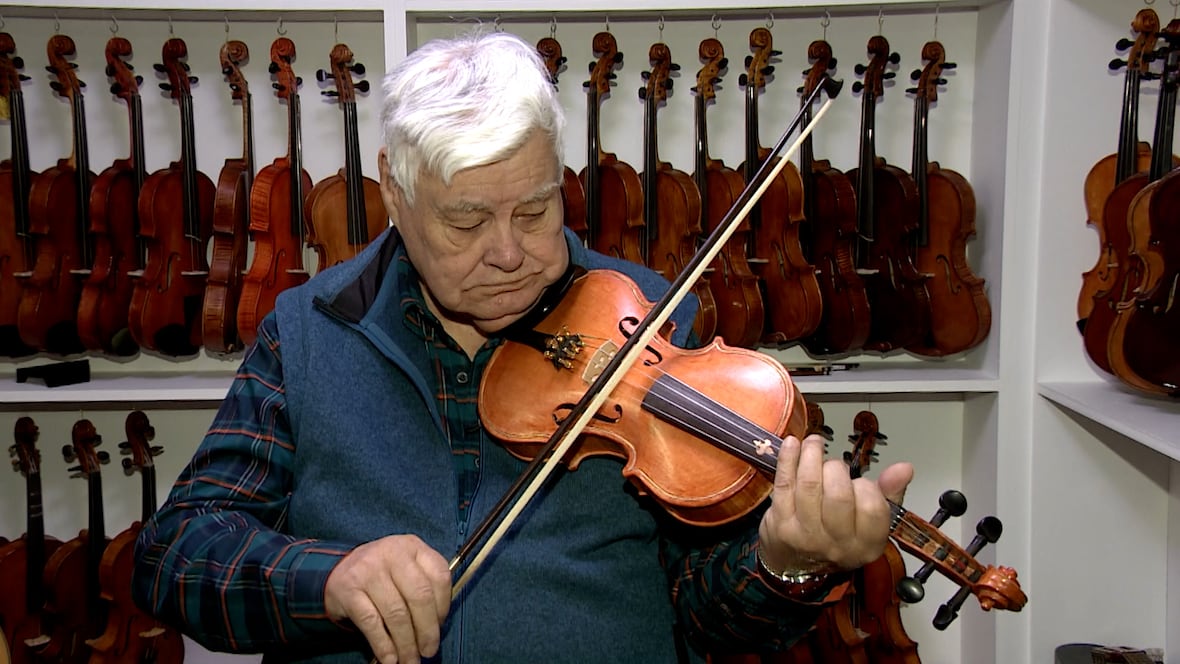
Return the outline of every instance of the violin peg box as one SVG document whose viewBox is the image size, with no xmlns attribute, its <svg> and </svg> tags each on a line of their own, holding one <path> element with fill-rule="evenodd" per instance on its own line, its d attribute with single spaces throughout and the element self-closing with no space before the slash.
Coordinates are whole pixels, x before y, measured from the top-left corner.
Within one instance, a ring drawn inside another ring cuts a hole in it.
<svg viewBox="0 0 1180 664">
<path fill-rule="evenodd" d="M 90 382 L 90 369 L 89 360 L 84 359 L 30 367 L 18 368 L 16 374 L 16 383 L 27 383 L 30 379 L 41 381 L 49 388 Z"/>
</svg>

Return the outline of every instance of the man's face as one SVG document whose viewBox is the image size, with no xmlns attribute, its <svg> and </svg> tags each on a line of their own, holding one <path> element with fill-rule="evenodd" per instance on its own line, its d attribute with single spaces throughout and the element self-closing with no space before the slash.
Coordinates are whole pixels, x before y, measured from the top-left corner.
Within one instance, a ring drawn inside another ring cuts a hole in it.
<svg viewBox="0 0 1180 664">
<path fill-rule="evenodd" d="M 498 331 L 528 311 L 546 288 L 565 271 L 569 254 L 562 231 L 563 211 L 560 190 L 560 169 L 546 137 L 538 132 L 507 160 L 459 171 L 447 187 L 440 178 L 422 173 L 417 180 L 414 205 L 410 207 L 388 173 L 383 149 L 381 157 L 381 189 L 392 218 L 402 235 L 409 258 L 421 276 L 428 301 L 440 317 L 472 326 L 485 335 Z"/>
</svg>

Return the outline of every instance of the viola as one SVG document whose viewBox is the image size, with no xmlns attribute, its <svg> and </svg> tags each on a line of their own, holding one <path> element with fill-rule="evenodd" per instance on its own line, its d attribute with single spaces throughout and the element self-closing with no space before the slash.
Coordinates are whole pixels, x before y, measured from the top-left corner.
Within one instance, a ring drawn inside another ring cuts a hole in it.
<svg viewBox="0 0 1180 664">
<path fill-rule="evenodd" d="M 866 350 L 885 352 L 903 348 L 922 342 L 930 327 L 930 300 L 926 285 L 928 275 L 918 272 L 911 259 L 913 234 L 917 227 L 917 187 L 910 175 L 875 154 L 875 111 L 877 99 L 883 95 L 883 81 L 895 75 L 885 71 L 887 63 L 896 64 L 900 58 L 896 52 L 891 52 L 886 38 L 877 34 L 868 41 L 869 65 L 857 69 L 864 74 L 864 82 L 854 84 L 853 91 L 862 91 L 862 121 L 858 167 L 846 174 L 856 185 L 858 208 L 858 233 L 862 241 L 858 245 L 857 265 L 865 282 L 869 298 L 872 319 L 869 337 L 864 346 Z"/>
<path fill-rule="evenodd" d="M 690 525 L 707 526 L 729 523 L 750 513 L 770 495 L 778 451 L 786 434 L 802 437 L 807 429 L 805 401 L 781 364 L 763 353 L 731 347 L 716 339 L 705 347 L 688 350 L 676 347 L 661 335 L 637 335 L 653 307 L 627 277 L 612 271 L 594 270 L 566 281 L 543 297 L 539 310 L 506 330 L 507 339 L 492 356 L 479 389 L 480 416 L 488 432 L 502 442 L 509 452 L 526 459 L 537 459 L 556 423 L 560 433 L 598 375 L 635 349 L 644 359 L 620 375 L 618 382 L 593 412 L 575 446 L 559 457 L 573 470 L 588 456 L 605 455 L 623 459 L 622 475 L 676 518 Z M 984 566 L 929 523 L 893 502 L 891 539 L 979 598 L 981 608 L 1020 610 L 1027 600 L 1011 568 Z M 521 403 L 520 394 L 530 394 L 529 404 Z M 651 337 L 641 347 L 633 340 Z"/>
<path fill-rule="evenodd" d="M 1084 347 L 1087 354 L 1097 367 L 1109 373 L 1113 373 L 1108 350 L 1108 343 L 1120 303 L 1134 298 L 1133 294 L 1142 281 L 1141 261 L 1131 261 L 1130 254 L 1133 241 L 1131 234 L 1133 206 L 1143 191 L 1173 169 L 1172 144 L 1177 95 L 1175 46 L 1168 46 L 1161 89 L 1158 102 L 1151 163 L 1148 170 L 1130 176 L 1117 185 L 1108 197 L 1103 212 L 1106 241 L 1106 247 L 1113 261 L 1108 267 L 1110 274 L 1110 288 L 1094 295 L 1092 309 L 1083 329 Z M 1174 34 L 1172 28 L 1180 29 L 1180 21 L 1173 21 L 1162 34 Z M 1166 355 L 1176 355 L 1169 345 L 1157 349 Z M 1145 214 L 1141 204 L 1139 214 Z M 1113 223 L 1120 218 L 1123 223 Z"/>
<path fill-rule="evenodd" d="M 309 192 L 304 210 L 308 232 L 307 243 L 318 254 L 318 269 L 322 270 L 356 256 L 376 237 L 388 227 L 388 219 L 378 184 L 375 180 L 364 176 L 361 162 L 356 104 L 356 91 L 366 93 L 370 87 L 368 81 L 353 82 L 352 74 L 364 74 L 364 65 L 354 62 L 353 52 L 344 44 L 336 44 L 330 53 L 331 73 L 317 72 L 319 80 L 335 79 L 337 90 L 324 92 L 325 96 L 335 96 L 343 113 L 346 152 L 344 168 L 316 184 Z"/>
<path fill-rule="evenodd" d="M 1109 65 L 1113 71 L 1125 66 L 1122 112 L 1120 119 L 1118 146 L 1115 153 L 1104 157 L 1094 164 L 1086 176 L 1084 190 L 1088 225 L 1094 226 L 1099 236 L 1099 255 L 1093 268 L 1082 274 L 1082 282 L 1077 305 L 1079 330 L 1083 331 L 1093 307 L 1094 295 L 1110 290 L 1114 276 L 1110 267 L 1116 260 L 1106 239 L 1106 228 L 1104 212 L 1107 199 L 1117 185 L 1136 173 L 1148 170 L 1151 157 L 1151 145 L 1138 141 L 1138 127 L 1140 82 L 1149 74 L 1149 57 L 1154 50 L 1160 27 L 1159 17 L 1152 8 L 1139 9 L 1130 27 L 1137 34 L 1134 42 L 1122 38 L 1116 46 L 1121 50 L 1130 49 L 1126 60 L 1114 59 Z"/>
<path fill-rule="evenodd" d="M 83 345 L 89 350 L 120 356 L 134 355 L 139 349 L 129 331 L 128 315 L 134 284 L 129 274 L 143 268 L 143 253 L 138 240 L 138 196 L 146 178 L 142 110 L 138 86 L 142 81 L 124 60 L 132 55 L 132 45 L 128 40 L 115 36 L 106 45 L 107 74 L 113 78 L 112 93 L 127 102 L 130 128 L 130 157 L 116 161 L 94 180 L 89 199 L 91 232 L 95 249 L 94 263 L 82 289 L 78 312 L 78 333 Z"/>
<path fill-rule="evenodd" d="M 717 334 L 733 346 L 752 347 L 761 340 L 766 316 L 765 305 L 759 283 L 748 262 L 750 228 L 748 221 L 743 221 L 723 247 L 709 274 L 709 286 L 717 311 Z M 694 147 L 694 182 L 700 194 L 703 213 L 703 231 L 711 232 L 736 200 L 744 187 L 742 175 L 719 160 L 712 159 L 709 154 L 706 108 L 709 102 L 716 97 L 716 86 L 727 63 L 721 41 L 707 37 L 698 47 L 699 58 L 704 63 L 697 76 L 694 101 L 696 141 Z"/>
<path fill-rule="evenodd" d="M 563 166 L 562 196 L 565 226 L 574 231 L 585 244 L 587 239 L 588 227 L 586 222 L 587 204 L 585 191 L 577 173 L 568 166 Z M 557 85 L 559 71 L 563 68 L 566 61 L 560 43 L 552 36 L 538 40 L 537 49 L 545 64 L 553 84 Z"/>
<path fill-rule="evenodd" d="M 813 140 L 810 134 L 800 148 L 800 171 L 803 187 L 804 211 L 809 238 L 809 247 L 824 305 L 820 322 L 814 333 L 802 340 L 801 344 L 812 355 L 832 355 L 854 352 L 860 349 L 868 337 L 872 320 L 866 289 L 854 263 L 857 238 L 857 220 L 856 193 L 850 180 L 827 160 L 817 160 L 814 155 Z M 800 92 L 805 100 L 836 64 L 830 44 L 823 40 L 815 40 L 808 46 L 808 56 L 812 63 Z M 804 109 L 805 118 L 810 118 L 813 109 L 809 106 Z"/>
<path fill-rule="evenodd" d="M 42 499 L 41 456 L 36 446 L 39 436 L 39 429 L 30 417 L 20 417 L 14 425 L 14 445 L 10 447 L 14 470 L 24 475 L 26 486 L 26 531 L 22 537 L 0 546 L 0 581 L 6 590 L 0 594 L 0 625 L 8 639 L 10 656 L 14 664 L 24 664 L 35 659 L 24 641 L 43 635 L 45 592 L 43 577 L 46 561 L 60 546 L 61 542 L 55 538 L 45 536 Z"/>
<path fill-rule="evenodd" d="M 88 274 L 93 262 L 93 248 L 89 236 L 89 195 L 94 174 L 90 172 L 83 96 L 80 83 L 74 72 L 75 65 L 65 58 L 76 53 L 74 41 L 64 34 L 50 37 L 47 47 L 51 70 L 57 79 L 50 87 L 70 101 L 72 124 L 72 154 L 32 179 L 29 195 L 29 234 L 34 240 L 36 255 L 31 271 L 18 275 L 24 280 L 17 320 L 19 336 L 27 346 L 54 354 L 70 354 L 85 350 L 78 336 L 77 317 L 82 278 Z"/>
<path fill-rule="evenodd" d="M 243 343 L 249 345 L 255 340 L 258 325 L 273 308 L 279 292 L 306 282 L 309 276 L 302 262 L 307 233 L 304 221 L 306 194 L 312 187 L 311 178 L 302 167 L 301 120 L 298 88 L 303 80 L 294 74 L 291 63 L 295 57 L 295 45 L 290 39 L 279 37 L 271 45 L 271 71 L 277 78 L 276 88 L 278 97 L 288 102 L 288 152 L 260 171 L 250 192 L 250 231 L 254 241 L 254 254 L 244 281 L 237 314 L 237 324 Z"/>
<path fill-rule="evenodd" d="M 49 558 L 44 573 L 47 596 L 44 608 L 51 618 L 51 626 L 29 645 L 38 660 L 52 662 L 86 662 L 90 654 L 86 641 L 101 635 L 108 612 L 100 597 L 99 570 L 108 539 L 105 534 L 100 464 L 109 463 L 109 453 L 94 450 L 102 441 L 90 420 L 80 419 L 72 427 L 72 444 L 63 447 L 63 454 L 68 464 L 78 460 L 79 465 L 70 468 L 71 477 L 86 479 L 88 484 L 88 528 L 80 532 L 78 536 L 62 544 Z"/>
<path fill-rule="evenodd" d="M 211 232 L 214 190 L 213 182 L 197 168 L 194 117 L 190 84 L 197 79 L 188 75 L 186 43 L 178 37 L 166 41 L 162 49 L 163 65 L 157 65 L 157 71 L 166 72 L 169 82 L 160 86 L 178 103 L 181 119 L 181 154 L 179 160 L 147 177 L 138 200 L 140 232 L 147 250 L 147 258 L 142 274 L 138 272 L 129 313 L 130 330 L 134 339 L 143 347 L 171 356 L 184 356 L 196 354 L 202 345 L 201 313 L 208 272 L 206 251 Z"/>
<path fill-rule="evenodd" d="M 1114 374 L 1127 385 L 1147 393 L 1180 396 L 1180 356 L 1177 352 L 1176 341 L 1180 332 L 1180 308 L 1176 304 L 1176 294 L 1180 278 L 1180 228 L 1174 222 L 1172 212 L 1180 202 L 1180 171 L 1172 169 L 1146 186 L 1132 199 L 1127 222 L 1130 239 L 1125 287 L 1131 290 L 1116 306 L 1106 346 L 1109 362 Z M 1167 54 L 1161 106 L 1165 96 L 1175 97 L 1177 83 L 1177 52 L 1173 49 Z M 1153 176 L 1164 170 L 1163 161 L 1171 161 L 1169 140 L 1153 153 L 1151 172 Z M 1095 321 L 1100 307 L 1095 306 L 1090 321 Z M 1085 334 L 1090 334 L 1090 323 L 1085 326 Z"/>
<path fill-rule="evenodd" d="M 821 321 L 823 310 L 822 295 L 814 268 L 803 254 L 800 236 L 804 201 L 801 176 L 794 163 L 788 163 L 764 194 L 758 207 L 752 211 L 749 222 L 752 235 L 753 264 L 759 271 L 765 294 L 767 318 L 763 336 L 765 341 L 775 344 L 794 342 L 813 333 Z M 769 157 L 769 151 L 761 146 L 758 125 L 758 97 L 774 67 L 769 62 L 782 53 L 772 48 L 773 38 L 768 28 L 760 27 L 750 32 L 749 43 L 753 55 L 747 59 L 746 70 L 740 80 L 746 91 L 745 162 L 738 168 L 749 182 L 756 171 Z"/>
<path fill-rule="evenodd" d="M 234 40 L 225 42 L 219 53 L 220 62 L 234 101 L 241 101 L 243 132 L 242 156 L 225 160 L 217 181 L 211 226 L 212 250 L 203 303 L 202 324 L 202 337 L 205 348 L 214 353 L 231 353 L 242 347 L 237 326 L 237 306 L 242 287 L 242 275 L 246 265 L 250 214 L 250 193 L 254 177 L 254 150 L 252 100 L 247 81 L 241 71 L 241 66 L 250 56 L 245 42 Z"/>
<path fill-rule="evenodd" d="M 588 117 L 587 165 L 580 174 L 586 196 L 586 221 L 588 228 L 587 242 L 589 247 L 603 253 L 644 265 L 647 264 L 648 235 L 644 225 L 642 183 L 634 168 L 601 148 L 599 114 L 601 102 L 609 95 L 611 82 L 616 77 L 612 70 L 622 62 L 623 54 L 618 51 L 616 39 L 608 32 L 600 32 L 593 38 L 593 52 L 598 59 L 591 66 L 590 80 L 584 84 L 588 98 Z"/>
<path fill-rule="evenodd" d="M 99 568 L 100 596 L 108 605 L 105 629 L 98 637 L 88 642 L 93 652 L 87 664 L 108 664 L 139 663 L 178 664 L 183 661 L 184 643 L 180 633 L 145 613 L 136 605 L 131 595 L 132 573 L 134 566 L 134 545 L 143 523 L 153 515 L 156 509 L 156 479 L 153 458 L 163 452 L 161 445 L 150 445 L 156 433 L 143 411 L 133 411 L 125 418 L 126 441 L 119 443 L 120 452 L 131 456 L 122 460 L 125 473 L 132 476 L 137 470 L 141 477 L 141 518 L 113 538 L 104 551 Z"/>
<path fill-rule="evenodd" d="M 0 31 L 0 95 L 6 99 L 12 146 L 11 158 L 0 162 L 0 356 L 19 357 L 36 352 L 21 340 L 17 324 L 22 285 L 18 275 L 27 274 L 35 260 L 34 245 L 30 234 L 29 193 L 32 179 L 39 174 L 30 169 L 26 123 L 21 82 L 29 78 L 18 71 L 24 67 L 21 57 L 12 57 L 16 47 L 10 34 Z"/>
<path fill-rule="evenodd" d="M 966 257 L 966 243 L 975 233 L 975 197 L 971 184 L 960 174 L 928 159 L 928 120 L 930 104 L 936 101 L 943 70 L 954 69 L 956 65 L 945 60 L 945 50 L 940 42 L 930 40 L 922 48 L 922 59 L 927 63 L 920 72 L 915 71 L 918 86 L 910 91 L 916 93 L 912 175 L 918 192 L 918 225 L 915 238 L 913 262 L 919 273 L 935 275 L 925 283 L 930 302 L 931 316 L 929 331 L 924 339 L 906 347 L 910 352 L 925 356 L 947 356 L 973 348 L 987 338 L 991 325 L 991 310 L 983 279 L 973 273 Z"/>
<path fill-rule="evenodd" d="M 648 266 L 670 279 L 674 278 L 695 252 L 698 238 L 701 233 L 702 196 L 693 180 L 685 173 L 660 160 L 658 154 L 658 109 L 666 100 L 673 83 L 670 72 L 679 70 L 679 66 L 671 61 L 670 49 L 663 42 L 653 44 L 649 50 L 650 71 L 643 73 L 647 84 L 638 91 L 645 110 L 642 185 L 643 221 L 648 240 L 646 253 Z M 699 340 L 707 341 L 714 336 L 718 321 L 716 306 L 707 281 L 700 279 L 694 286 L 693 291 L 700 303 L 694 323 L 694 332 Z"/>
</svg>

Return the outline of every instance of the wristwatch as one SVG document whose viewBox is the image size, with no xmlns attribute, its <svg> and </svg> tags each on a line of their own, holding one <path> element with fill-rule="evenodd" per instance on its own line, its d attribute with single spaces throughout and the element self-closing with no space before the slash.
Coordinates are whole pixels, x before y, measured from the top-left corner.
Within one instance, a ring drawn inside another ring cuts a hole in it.
<svg viewBox="0 0 1180 664">
<path fill-rule="evenodd" d="M 762 556 L 760 550 L 756 550 L 759 576 L 779 593 L 797 601 L 808 603 L 826 603 L 838 600 L 847 588 L 847 575 L 839 573 L 820 571 L 801 572 L 792 570 L 776 571 L 769 567 Z"/>
</svg>

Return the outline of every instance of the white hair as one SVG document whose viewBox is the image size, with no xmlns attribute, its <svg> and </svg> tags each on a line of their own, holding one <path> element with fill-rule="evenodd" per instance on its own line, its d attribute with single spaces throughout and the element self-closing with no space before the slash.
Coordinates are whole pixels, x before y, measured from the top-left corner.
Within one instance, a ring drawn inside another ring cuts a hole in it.
<svg viewBox="0 0 1180 664">
<path fill-rule="evenodd" d="M 565 117 L 548 72 L 535 47 L 510 33 L 475 31 L 452 38 L 431 40 L 410 53 L 384 77 L 381 122 L 391 176 L 404 195 L 407 203 L 412 205 L 416 179 L 420 173 L 432 174 L 448 184 L 456 171 L 492 163 L 508 158 L 525 143 L 536 129 L 544 132 L 551 140 L 558 170 L 554 178 L 560 178 L 560 167 L 564 163 L 562 136 L 565 126 Z"/>
</svg>

